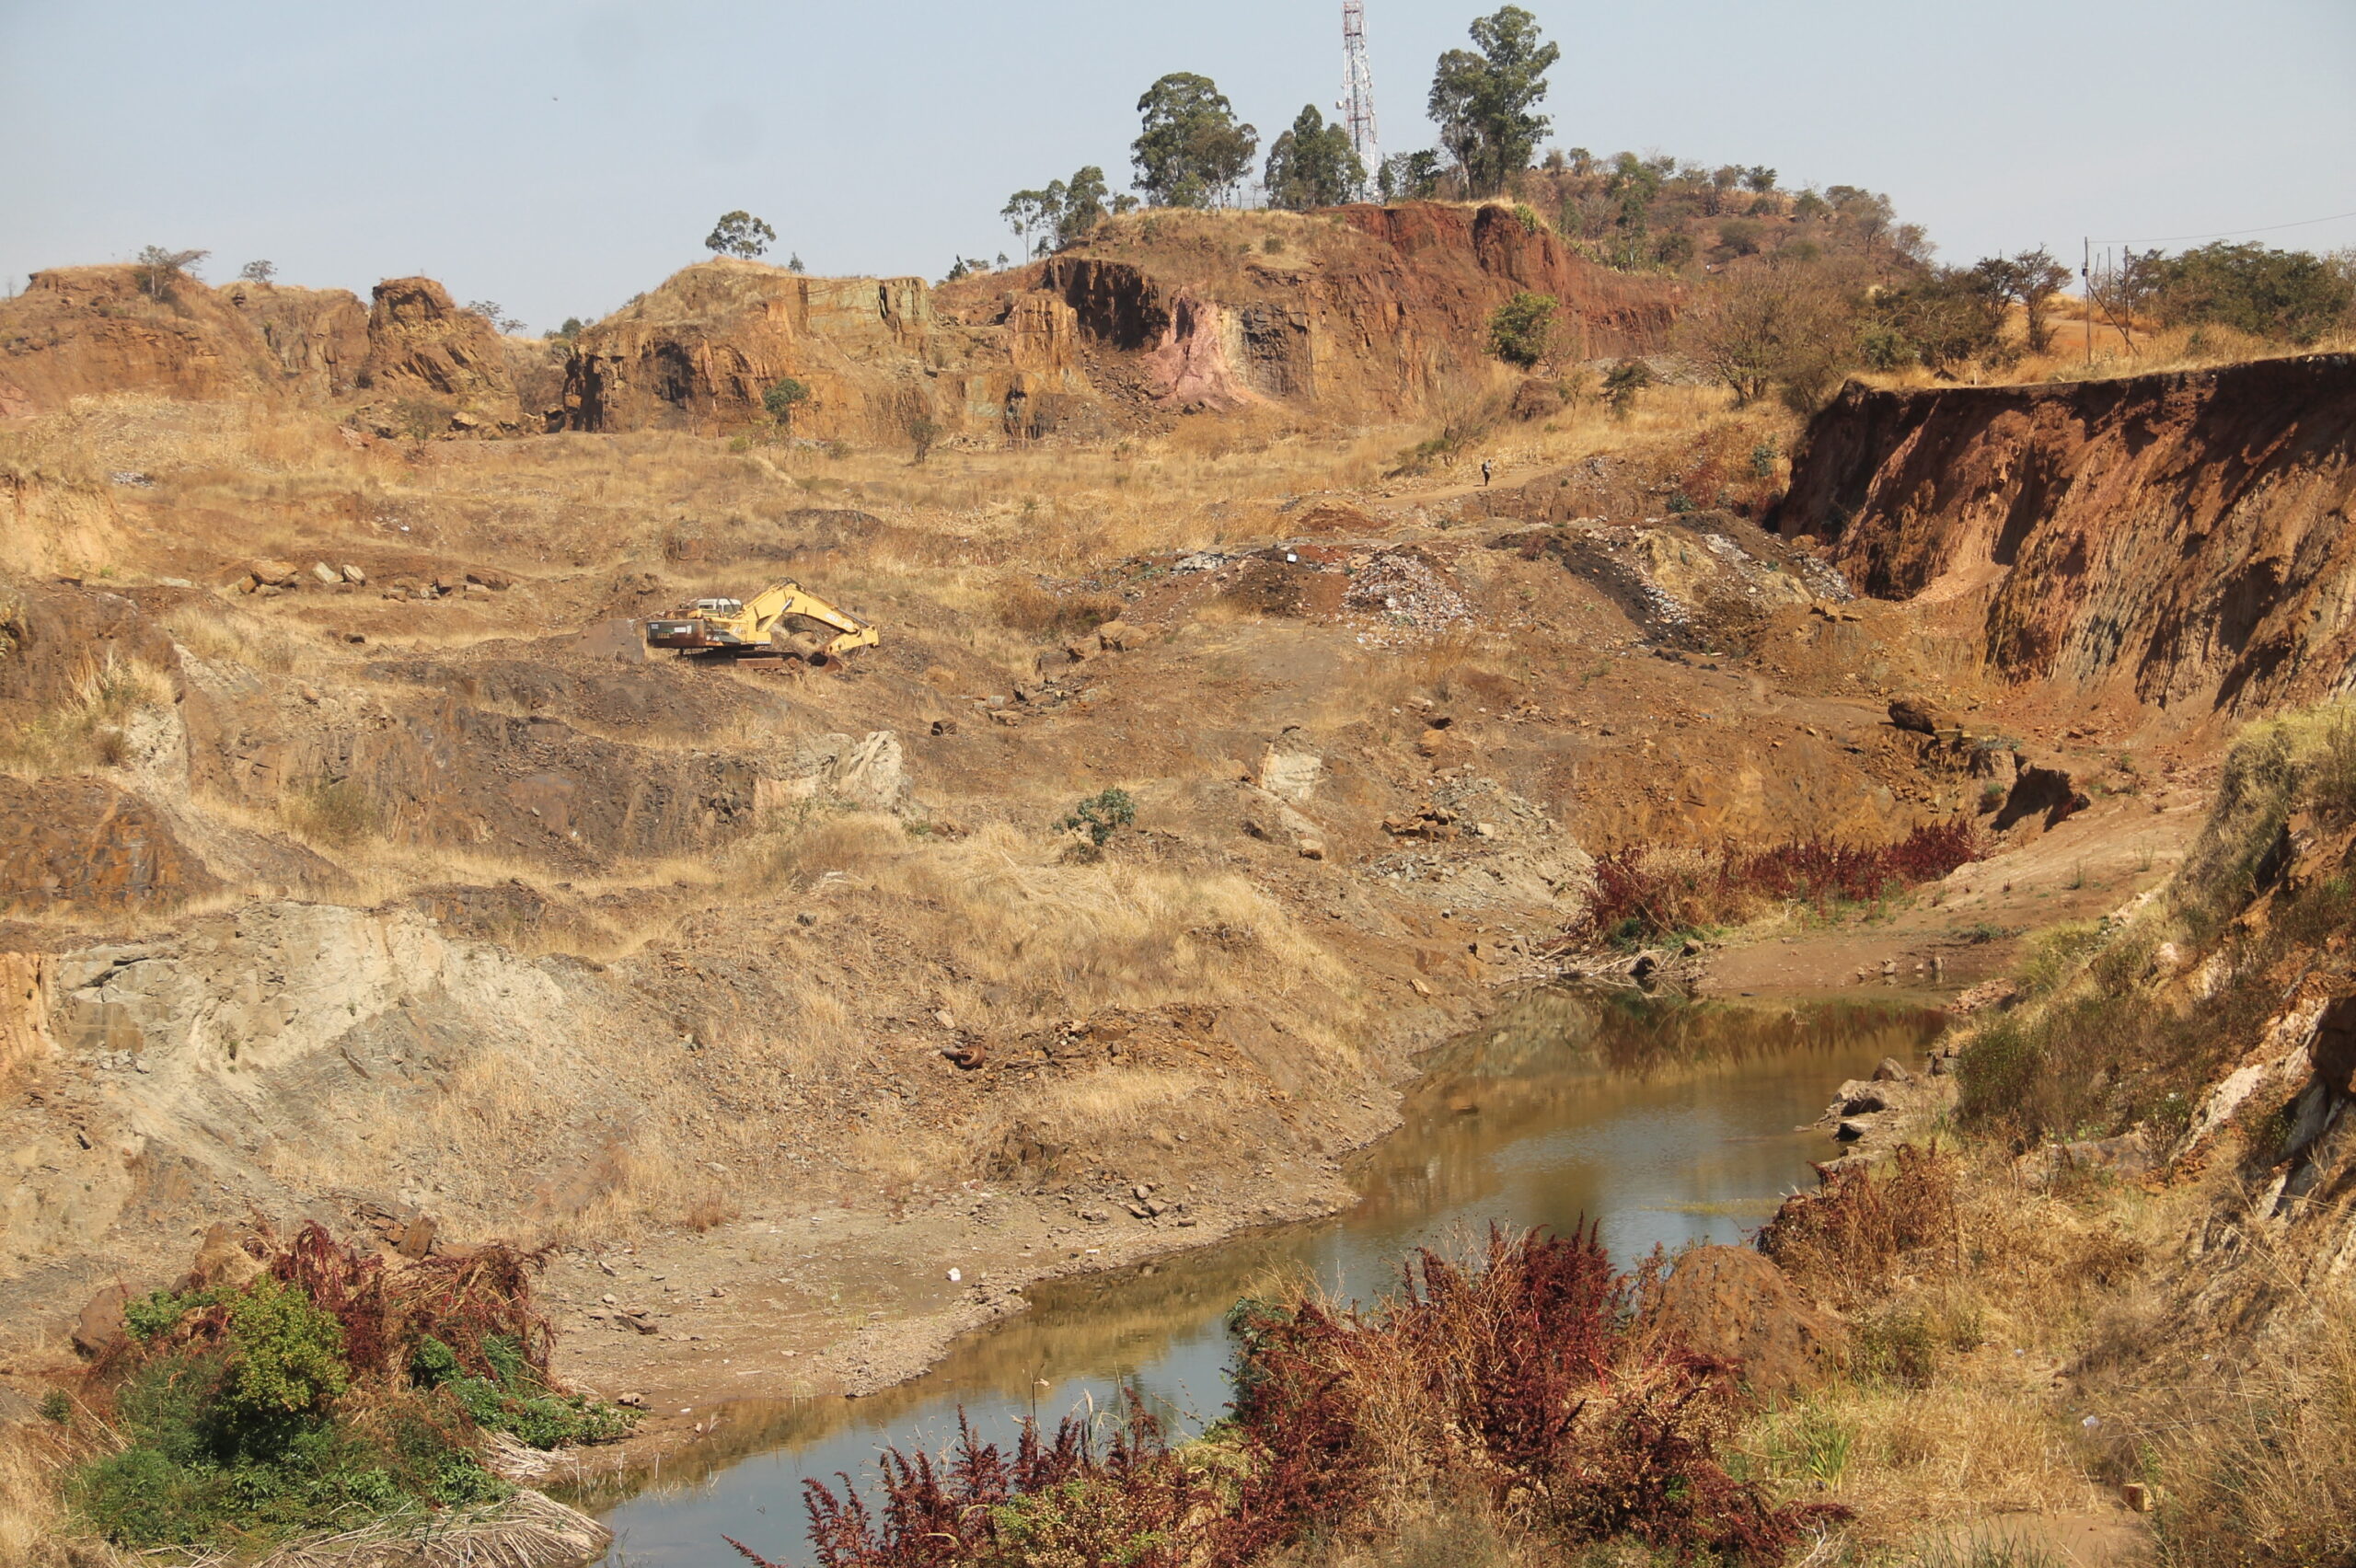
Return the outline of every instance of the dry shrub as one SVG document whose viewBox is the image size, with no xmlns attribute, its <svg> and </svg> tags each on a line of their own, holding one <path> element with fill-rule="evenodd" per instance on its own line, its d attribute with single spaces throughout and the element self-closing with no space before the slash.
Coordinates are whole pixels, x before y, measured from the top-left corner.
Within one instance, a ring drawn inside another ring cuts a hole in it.
<svg viewBox="0 0 2356 1568">
<path fill-rule="evenodd" d="M 1886 1296 L 1892 1281 L 1923 1251 L 1940 1250 L 1943 1272 L 1958 1265 L 1961 1242 L 1957 1173 L 1952 1157 L 1911 1145 L 1900 1147 L 1886 1174 L 1860 1165 L 1822 1171 L 1819 1192 L 1789 1197 L 1759 1237 L 1760 1249 L 1813 1294 L 1844 1307 Z"/>
<path fill-rule="evenodd" d="M 820 1568 L 939 1568 L 958 1562 L 1121 1564 L 1127 1568 L 1176 1568 L 1200 1560 L 1189 1545 L 1189 1527 L 1199 1527 L 1210 1493 L 1202 1480 L 1165 1442 L 1159 1424 L 1132 1391 L 1101 1448 L 1091 1425 L 1068 1415 L 1049 1443 L 1026 1418 L 1013 1455 L 975 1438 L 961 1411 L 959 1444 L 944 1475 L 921 1450 L 911 1456 L 891 1447 L 881 1455 L 883 1516 L 879 1524 L 846 1474 L 840 1496 L 819 1480 L 803 1481 L 813 1551 Z M 724 1539 L 756 1568 L 782 1568 L 731 1537 Z"/>
<path fill-rule="evenodd" d="M 292 791 L 282 801 L 282 812 L 289 826 L 302 836 L 318 843 L 341 848 L 377 836 L 384 826 L 380 811 L 364 786 L 354 779 L 320 778 Z"/>
<path fill-rule="evenodd" d="M 1943 824 L 1916 826 L 1905 838 L 1884 846 L 1856 846 L 1819 839 L 1796 840 L 1750 851 L 1727 844 L 1714 852 L 1635 846 L 1609 852 L 1595 860 L 1596 889 L 1583 928 L 1600 938 L 1624 942 L 1739 922 L 1777 905 L 1804 904 L 1821 913 L 1835 905 L 1870 903 L 1908 886 L 1936 880 L 1986 853 L 1974 825 L 1966 819 Z"/>
<path fill-rule="evenodd" d="M 999 591 L 995 609 L 999 619 L 1008 628 L 1041 640 L 1056 640 L 1080 634 L 1119 617 L 1122 604 L 1116 595 L 1081 589 L 1058 589 L 1032 579 L 1009 583 Z"/>
<path fill-rule="evenodd" d="M 682 1226 L 701 1236 L 741 1216 L 741 1206 L 715 1196 L 707 1196 L 691 1204 L 681 1216 Z"/>
<path fill-rule="evenodd" d="M 922 1454 L 884 1453 L 880 1520 L 854 1488 L 803 1482 L 821 1568 L 913 1568 L 960 1563 L 1136 1563 L 1150 1568 L 1242 1568 L 1301 1541 L 1348 1529 L 1383 1535 L 1445 1511 L 1495 1522 L 1556 1551 L 1622 1540 L 1678 1559 L 1760 1565 L 1780 1562 L 1808 1528 L 1847 1516 L 1838 1506 L 1780 1504 L 1727 1472 L 1715 1457 L 1733 1417 L 1727 1366 L 1643 1342 L 1631 1332 L 1634 1279 L 1615 1272 L 1592 1228 L 1565 1239 L 1492 1230 L 1476 1257 L 1461 1264 L 1422 1250 L 1404 1265 L 1400 1294 L 1369 1312 L 1338 1309 L 1299 1289 L 1238 1304 L 1229 1320 L 1238 1343 L 1232 1419 L 1201 1442 L 1172 1451 L 1134 1395 L 1100 1457 L 1083 1426 L 1068 1418 L 1051 1446 L 1027 1423 L 1011 1458 L 964 1432 L 944 1475 Z"/>
</svg>

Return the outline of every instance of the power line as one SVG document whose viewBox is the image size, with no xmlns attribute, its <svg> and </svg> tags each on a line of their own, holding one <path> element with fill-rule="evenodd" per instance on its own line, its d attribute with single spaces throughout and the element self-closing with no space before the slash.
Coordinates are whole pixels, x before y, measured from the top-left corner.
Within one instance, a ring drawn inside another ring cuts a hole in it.
<svg viewBox="0 0 2356 1568">
<path fill-rule="evenodd" d="M 2131 239 L 2109 238 L 2096 243 L 2126 245 L 2136 244 L 2171 244 L 2194 240 L 2228 238 L 2340 221 L 2356 217 L 2356 211 L 2328 216 L 2235 231 L 2167 236 L 2148 236 Z"/>
</svg>

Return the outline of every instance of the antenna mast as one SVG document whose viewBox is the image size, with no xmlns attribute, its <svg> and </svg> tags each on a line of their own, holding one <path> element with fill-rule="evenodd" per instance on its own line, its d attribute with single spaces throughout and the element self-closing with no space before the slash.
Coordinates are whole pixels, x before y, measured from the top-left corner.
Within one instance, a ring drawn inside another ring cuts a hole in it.
<svg viewBox="0 0 2356 1568">
<path fill-rule="evenodd" d="M 1361 194 L 1375 187 L 1381 165 L 1370 70 L 1367 50 L 1363 0 L 1343 0 L 1345 75 L 1345 96 L 1341 107 L 1345 114 L 1351 143 L 1366 177 Z"/>
</svg>

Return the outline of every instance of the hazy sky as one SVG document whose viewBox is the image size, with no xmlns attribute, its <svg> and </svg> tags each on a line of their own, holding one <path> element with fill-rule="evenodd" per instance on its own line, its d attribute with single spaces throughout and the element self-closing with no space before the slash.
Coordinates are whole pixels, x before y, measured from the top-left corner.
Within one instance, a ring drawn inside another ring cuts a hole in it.
<svg viewBox="0 0 2356 1568">
<path fill-rule="evenodd" d="M 274 259 L 282 281 L 365 290 L 380 277 L 423 271 L 466 298 L 494 298 L 536 327 L 603 313 L 694 259 L 715 215 L 739 206 L 766 217 L 814 271 L 941 274 L 954 252 L 994 255 L 1014 242 L 995 215 L 1008 194 L 1096 162 L 1125 181 L 1138 95 L 1161 73 L 1209 74 L 1270 141 L 1308 100 L 1330 108 L 1341 83 L 1338 6 L 1326 0 L 1032 0 L 1027 4 L 804 4 L 798 0 L 505 0 L 275 4 L 254 0 L 0 0 L 0 272 L 13 290 L 39 267 L 127 259 L 146 243 L 210 249 L 215 282 L 252 257 Z M 1556 144 L 1777 167 L 1786 185 L 1851 183 L 1883 190 L 1955 260 L 2042 242 L 2075 263 L 2081 235 L 2137 239 L 2237 230 L 2356 212 L 2356 0 L 1983 0 L 1974 5 L 1816 0 L 1595 5 L 1534 0 L 1529 6 L 1564 50 L 1549 104 Z M 1492 0 L 1368 0 L 1373 72 L 1388 151 L 1432 144 L 1422 110 L 1435 59 Z M 2316 248 L 2356 246 L 2353 216 L 2253 237 Z"/>
</svg>

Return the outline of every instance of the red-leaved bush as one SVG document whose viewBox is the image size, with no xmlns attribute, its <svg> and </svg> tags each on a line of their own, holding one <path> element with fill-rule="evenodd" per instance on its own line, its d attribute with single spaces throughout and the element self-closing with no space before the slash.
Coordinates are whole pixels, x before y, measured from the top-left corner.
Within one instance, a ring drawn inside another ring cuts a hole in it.
<svg viewBox="0 0 2356 1568">
<path fill-rule="evenodd" d="M 1900 889 L 1944 877 L 1986 852 L 1975 827 L 1967 819 L 1916 827 L 1902 840 L 1877 847 L 1798 839 L 1757 850 L 1724 846 L 1713 852 L 1665 852 L 1641 845 L 1607 852 L 1595 862 L 1596 891 L 1577 934 L 1620 940 L 1642 940 L 1672 931 L 1725 924 L 1750 917 L 1772 904 L 1802 903 L 1821 910 L 1835 903 L 1866 903 Z"/>
<path fill-rule="evenodd" d="M 1400 1293 L 1370 1309 L 1339 1309 L 1303 1293 L 1242 1302 L 1229 1316 L 1237 1344 L 1231 1421 L 1203 1444 L 1173 1451 L 1135 1396 L 1103 1455 L 1068 1418 L 1048 1445 L 1028 1423 L 1011 1459 L 965 1427 L 944 1471 L 924 1454 L 884 1453 L 879 1519 L 853 1488 L 804 1482 L 814 1551 L 822 1568 L 1138 1564 L 1142 1568 L 1246 1568 L 1316 1529 L 1381 1528 L 1386 1506 L 1436 1494 L 1479 1496 L 1500 1521 L 1562 1548 L 1625 1538 L 1683 1560 L 1750 1564 L 1779 1562 L 1811 1525 L 1847 1516 L 1828 1505 L 1784 1505 L 1726 1472 L 1715 1455 L 1734 1413 L 1728 1367 L 1634 1333 L 1635 1278 L 1615 1272 L 1592 1227 L 1565 1238 L 1492 1229 L 1479 1257 L 1463 1265 L 1421 1250 L 1403 1266 Z"/>
</svg>

